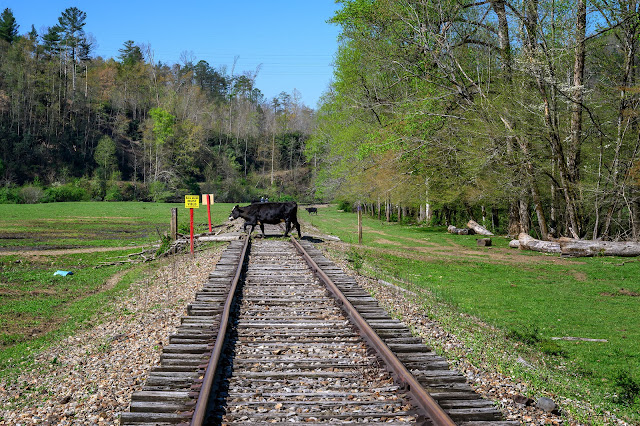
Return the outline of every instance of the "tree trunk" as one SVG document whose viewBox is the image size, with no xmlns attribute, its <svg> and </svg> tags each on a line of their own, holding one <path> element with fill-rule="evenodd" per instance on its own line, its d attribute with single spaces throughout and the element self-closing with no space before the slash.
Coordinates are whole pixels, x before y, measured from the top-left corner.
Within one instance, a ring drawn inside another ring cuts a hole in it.
<svg viewBox="0 0 640 426">
<path fill-rule="evenodd" d="M 561 253 L 560 245 L 558 242 L 546 241 L 539 240 L 532 237 L 524 233 L 522 233 L 518 236 L 519 246 L 520 249 L 527 249 L 529 250 L 547 253 Z"/>
<path fill-rule="evenodd" d="M 585 50 L 586 18 L 586 4 L 585 0 L 577 0 L 576 23 L 576 32 L 573 81 L 573 100 L 571 122 L 571 145 L 568 154 L 568 167 L 572 182 L 577 183 L 580 179 L 580 160 L 582 137 L 582 122 L 584 82 Z"/>
<path fill-rule="evenodd" d="M 617 242 L 607 241 L 577 240 L 561 238 L 559 244 L 563 255 L 578 257 L 605 256 L 620 256 L 629 257 L 640 256 L 640 242 Z"/>
<path fill-rule="evenodd" d="M 469 220 L 468 224 L 467 222 L 467 227 L 472 230 L 477 234 L 489 236 L 495 235 L 484 227 L 480 225 L 476 222 L 472 220 Z"/>
<path fill-rule="evenodd" d="M 522 197 L 519 201 L 519 218 L 520 228 L 519 233 L 524 233 L 528 234 L 530 230 L 530 226 L 529 225 L 530 221 L 529 217 L 528 204 Z"/>
</svg>

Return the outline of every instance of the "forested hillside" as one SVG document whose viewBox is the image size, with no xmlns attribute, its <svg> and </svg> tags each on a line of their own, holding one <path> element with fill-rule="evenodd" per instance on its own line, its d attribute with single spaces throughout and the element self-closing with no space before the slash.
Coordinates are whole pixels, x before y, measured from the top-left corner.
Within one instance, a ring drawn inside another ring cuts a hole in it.
<svg viewBox="0 0 640 426">
<path fill-rule="evenodd" d="M 544 239 L 554 236 L 620 239 L 640 238 L 640 148 L 638 64 L 639 1 L 561 0 L 488 1 L 404 0 L 337 0 L 341 7 L 331 21 L 342 29 L 335 67 L 335 80 L 318 113 L 318 130 L 308 145 L 308 157 L 318 159 L 318 193 L 325 198 L 337 197 L 374 206 L 389 204 L 420 212 L 423 218 L 441 221 L 473 217 L 512 235 L 527 231 Z"/>
<path fill-rule="evenodd" d="M 308 200 L 311 171 L 306 166 L 303 147 L 312 127 L 313 111 L 300 102 L 300 93 L 282 93 L 274 99 L 266 99 L 254 82 L 260 69 L 241 72 L 235 66 L 215 68 L 184 53 L 179 65 L 156 62 L 152 46 L 125 41 L 117 58 L 95 57 L 92 50 L 95 43 L 85 27 L 86 13 L 72 6 L 51 19 L 51 26 L 41 35 L 34 28 L 24 33 L 9 8 L 0 15 L 0 202 L 29 202 L 85 199 L 108 200 L 178 200 L 186 193 L 213 192 L 220 201 L 245 201 L 267 194 L 273 199 L 292 197 Z"/>
</svg>

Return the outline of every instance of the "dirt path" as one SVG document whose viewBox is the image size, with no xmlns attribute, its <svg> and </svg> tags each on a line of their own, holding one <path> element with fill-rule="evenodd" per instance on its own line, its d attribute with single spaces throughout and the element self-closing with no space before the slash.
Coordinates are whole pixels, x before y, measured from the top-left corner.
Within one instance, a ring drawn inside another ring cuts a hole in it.
<svg viewBox="0 0 640 426">
<path fill-rule="evenodd" d="M 8 256 L 12 255 L 25 256 L 31 256 L 35 257 L 42 256 L 55 256 L 71 254 L 76 254 L 100 252 L 119 251 L 143 248 L 147 246 L 127 246 L 123 247 L 92 247 L 72 249 L 53 249 L 31 250 L 9 251 L 4 251 L 0 250 L 0 256 Z"/>
</svg>

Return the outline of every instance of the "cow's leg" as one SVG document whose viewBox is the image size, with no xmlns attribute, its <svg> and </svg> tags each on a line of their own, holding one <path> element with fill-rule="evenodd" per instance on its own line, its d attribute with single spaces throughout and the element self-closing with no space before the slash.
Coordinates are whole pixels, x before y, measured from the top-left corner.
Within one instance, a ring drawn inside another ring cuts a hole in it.
<svg viewBox="0 0 640 426">
<path fill-rule="evenodd" d="M 291 223 L 289 219 L 286 219 L 285 222 L 285 232 L 284 236 L 287 237 L 288 237 L 288 233 L 290 232 L 291 228 Z"/>
<path fill-rule="evenodd" d="M 265 238 L 266 238 L 264 227 L 264 223 L 262 222 L 260 222 L 260 226 L 262 233 L 262 237 Z"/>
<path fill-rule="evenodd" d="M 303 238 L 301 236 L 300 226 L 298 221 L 296 219 L 294 223 L 294 224 L 296 228 L 299 238 L 299 239 Z"/>
<path fill-rule="evenodd" d="M 251 229 L 249 233 L 250 236 L 253 232 L 257 223 L 257 222 L 249 221 L 245 223 L 245 226 L 251 225 Z"/>
</svg>

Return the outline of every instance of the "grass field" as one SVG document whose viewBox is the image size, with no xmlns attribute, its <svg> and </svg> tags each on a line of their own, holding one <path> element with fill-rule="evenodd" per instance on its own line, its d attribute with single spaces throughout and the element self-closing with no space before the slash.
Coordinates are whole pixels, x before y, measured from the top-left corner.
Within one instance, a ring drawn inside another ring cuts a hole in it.
<svg viewBox="0 0 640 426">
<path fill-rule="evenodd" d="M 28 205 L 0 205 L 0 370 L 7 374 L 16 366 L 17 360 L 86 324 L 102 309 L 132 282 L 141 278 L 157 265 L 151 264 L 100 266 L 120 260 L 126 259 L 128 255 L 156 245 L 169 228 L 172 207 L 178 207 L 179 232 L 189 234 L 189 214 L 182 204 L 128 203 L 88 203 L 59 203 Z M 212 222 L 219 224 L 227 220 L 232 205 L 213 204 Z M 193 214 L 197 232 L 208 231 L 207 209 L 201 205 Z M 72 271 L 73 275 L 53 276 L 57 270 Z"/>
<path fill-rule="evenodd" d="M 363 273 L 394 281 L 422 294 L 426 314 L 437 318 L 460 333 L 467 333 L 468 343 L 477 349 L 476 358 L 487 359 L 486 348 L 498 345 L 513 355 L 493 360 L 496 369 L 523 378 L 536 388 L 561 397 L 589 401 L 600 411 L 615 411 L 633 423 L 640 422 L 640 262 L 637 258 L 589 258 L 571 259 L 508 248 L 508 240 L 503 237 L 492 237 L 493 247 L 476 247 L 476 236 L 449 235 L 444 227 L 438 228 L 390 224 L 367 217 L 363 217 L 363 245 L 357 245 L 357 220 L 355 214 L 340 212 L 334 207 L 321 208 L 318 216 L 303 216 L 316 227 L 349 243 L 341 254 Z M 498 330 L 492 335 L 477 333 L 477 320 Z M 573 337 L 605 340 L 607 342 L 556 340 L 552 337 Z M 513 361 L 521 356 L 537 367 L 535 371 Z M 459 314 L 467 314 L 477 319 L 469 321 Z"/>
</svg>

